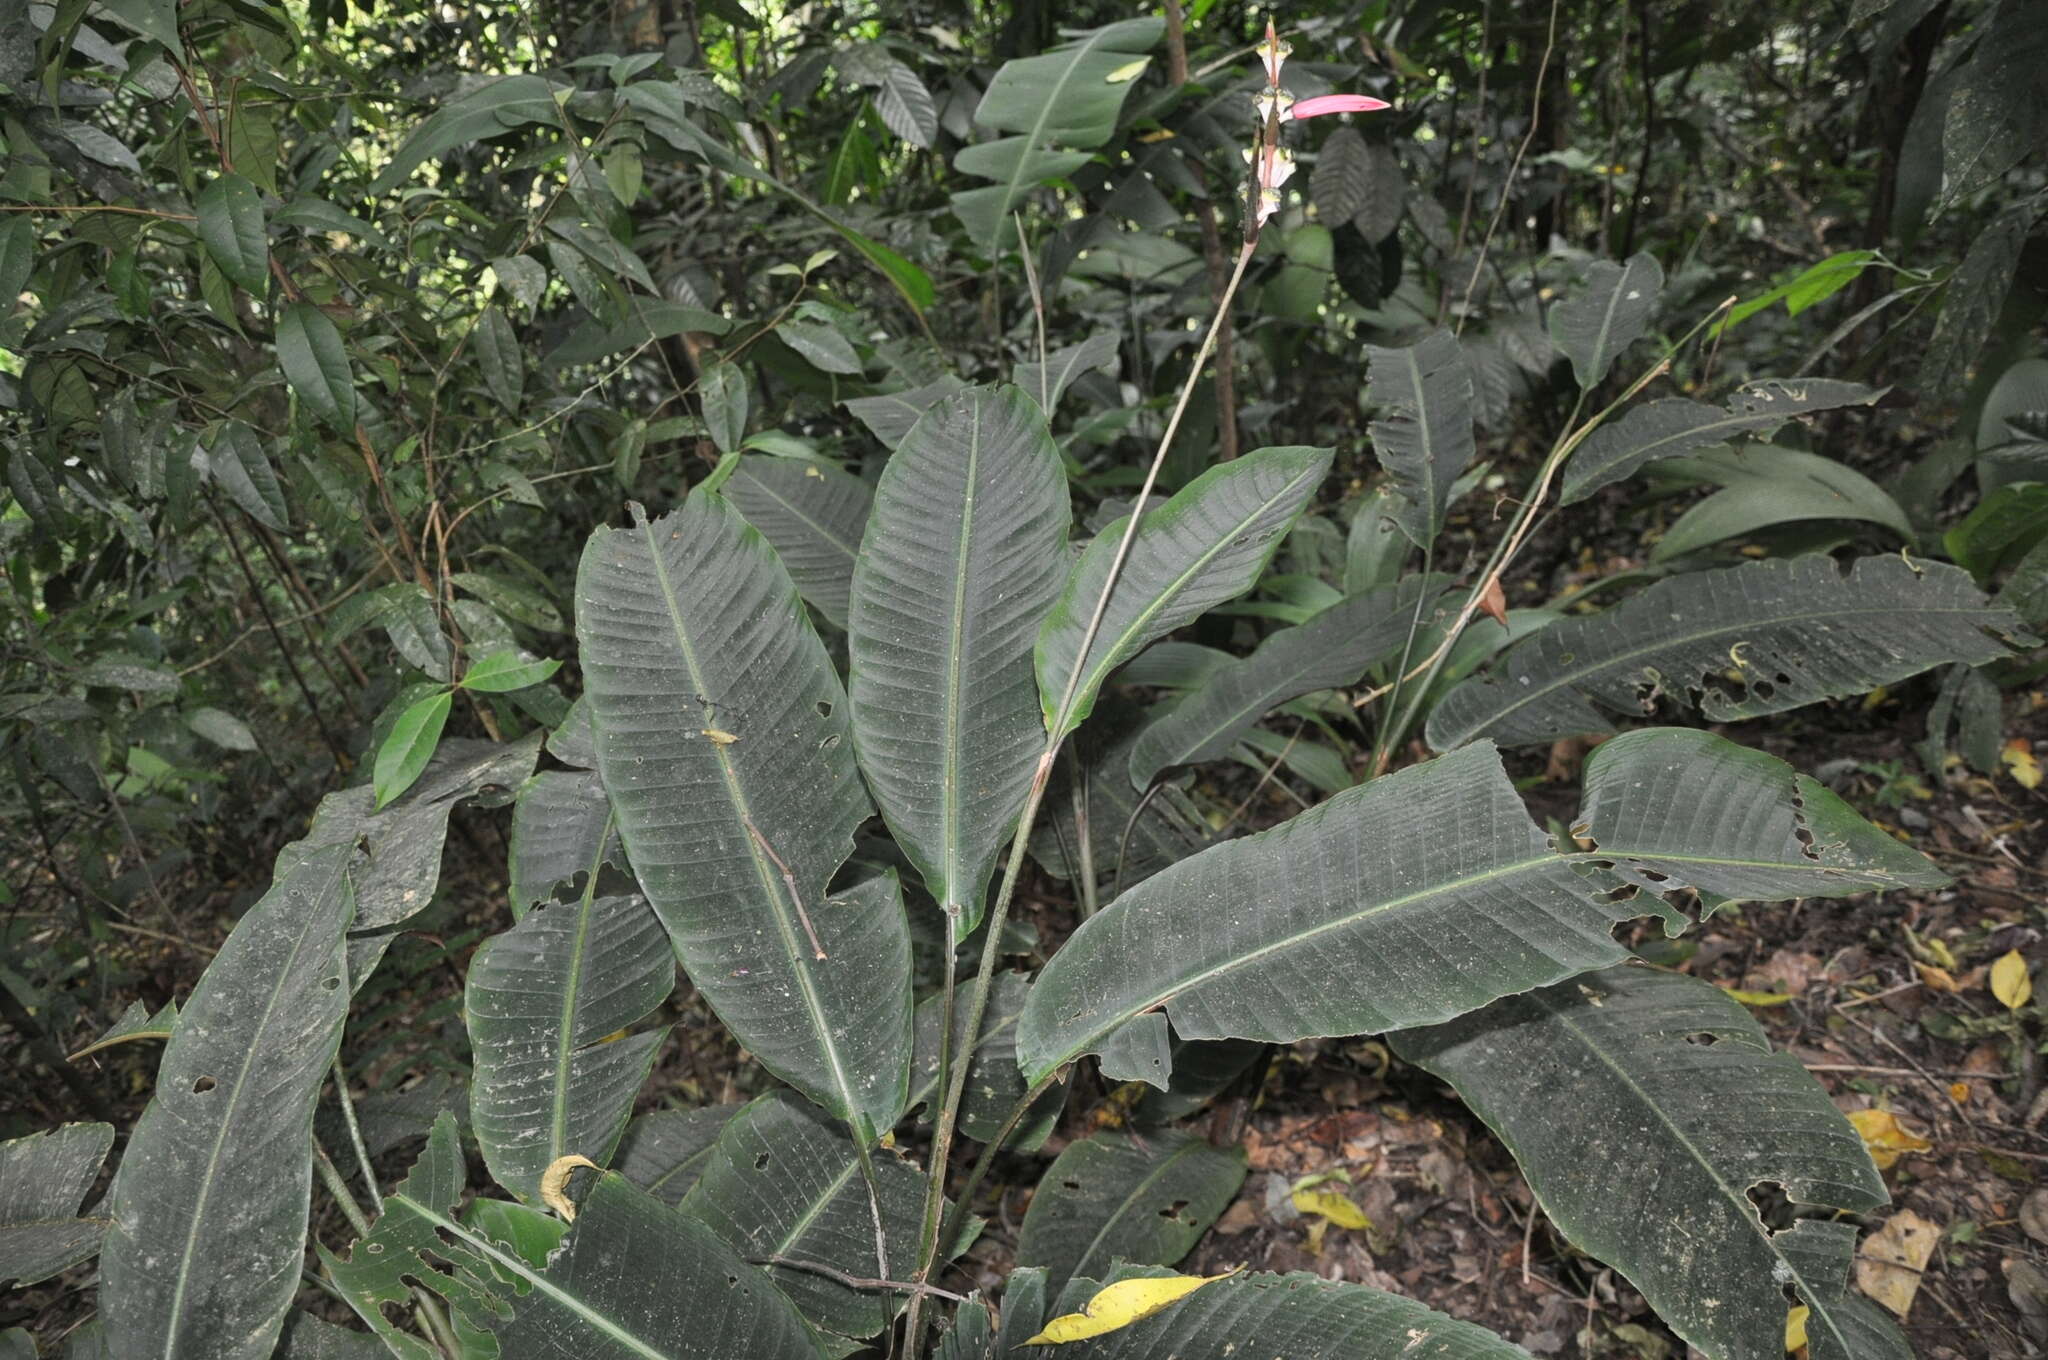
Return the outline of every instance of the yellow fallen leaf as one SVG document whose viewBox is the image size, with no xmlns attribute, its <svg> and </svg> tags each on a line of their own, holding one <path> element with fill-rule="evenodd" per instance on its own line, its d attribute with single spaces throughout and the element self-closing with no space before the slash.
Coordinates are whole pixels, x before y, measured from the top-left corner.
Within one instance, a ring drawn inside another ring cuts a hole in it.
<svg viewBox="0 0 2048 1360">
<path fill-rule="evenodd" d="M 1027 1339 L 1025 1345 L 1056 1345 L 1092 1338 L 1113 1332 L 1159 1312 L 1213 1281 L 1228 1278 L 1234 1272 L 1208 1277 L 1173 1276 L 1149 1279 L 1130 1279 L 1110 1285 L 1094 1294 L 1078 1312 L 1055 1317 L 1037 1334 Z"/>
<path fill-rule="evenodd" d="M 1754 1007 L 1769 1007 L 1787 1004 L 1794 999 L 1791 994 L 1770 992 L 1728 989 L 1727 995 L 1743 1004 Z"/>
<path fill-rule="evenodd" d="M 2025 788 L 2031 790 L 2040 786 L 2043 777 L 2041 767 L 2032 752 L 2030 742 L 2025 738 L 2015 738 L 2005 744 L 2001 752 L 2001 761 L 2008 769 L 2015 781 Z"/>
<path fill-rule="evenodd" d="M 1931 1255 L 1942 1234 L 1941 1226 L 1909 1210 L 1902 1210 L 1886 1221 L 1857 1251 L 1856 1280 L 1862 1292 L 1903 1320 L 1909 1312 Z"/>
<path fill-rule="evenodd" d="M 1960 988 L 1950 971 L 1932 964 L 1916 963 L 1915 967 L 1923 984 L 1933 989 L 1951 993 L 1959 992 Z"/>
<path fill-rule="evenodd" d="M 1807 1345 L 1806 1324 L 1811 1309 L 1805 1305 L 1796 1305 L 1788 1311 L 1785 1333 L 1785 1350 L 1789 1353 L 1794 1352 Z"/>
<path fill-rule="evenodd" d="M 1959 1081 L 1950 1083 L 1949 1092 L 1950 1098 L 1959 1105 L 1967 1102 L 1971 1093 L 1970 1087 L 1964 1082 Z"/>
<path fill-rule="evenodd" d="M 2015 949 L 2000 957 L 1989 969 L 1989 985 L 1994 997 L 2010 1010 L 2019 1010 L 2031 999 L 2032 987 L 2030 974 L 2022 955 Z"/>
<path fill-rule="evenodd" d="M 1875 1164 L 1881 1170 L 1890 1169 L 1904 1152 L 1928 1150 L 1932 1145 L 1928 1141 L 1913 1134 L 1899 1123 L 1892 1112 L 1873 1108 L 1850 1112 L 1847 1117 L 1856 1128 Z"/>
<path fill-rule="evenodd" d="M 1371 1227 L 1371 1222 L 1355 1203 L 1338 1191 L 1323 1189 L 1295 1189 L 1290 1197 L 1295 1209 L 1302 1213 L 1319 1215 L 1340 1228 L 1363 1230 Z"/>
<path fill-rule="evenodd" d="M 586 1167 L 596 1170 L 602 1170 L 593 1161 L 580 1155 L 570 1154 L 556 1159 L 545 1169 L 539 1185 L 540 1196 L 545 1204 L 552 1209 L 566 1222 L 573 1222 L 576 1215 L 576 1206 L 565 1194 L 568 1178 L 577 1167 Z"/>
</svg>

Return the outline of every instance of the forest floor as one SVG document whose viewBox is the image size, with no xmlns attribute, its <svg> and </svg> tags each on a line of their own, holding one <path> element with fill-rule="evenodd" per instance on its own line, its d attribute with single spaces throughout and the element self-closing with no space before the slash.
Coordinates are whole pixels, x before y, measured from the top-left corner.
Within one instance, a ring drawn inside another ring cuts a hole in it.
<svg viewBox="0 0 2048 1360">
<path fill-rule="evenodd" d="M 2041 1009 L 2008 1010 L 1988 989 L 1989 962 L 2016 948 L 2037 971 L 2048 959 L 2037 910 L 2048 884 L 2048 791 L 1956 767 L 1938 787 L 1912 760 L 1924 703 L 1828 706 L 1726 732 L 1827 778 L 1860 810 L 1927 852 L 1955 878 L 1943 891 L 1739 909 L 1710 918 L 1669 961 L 1694 976 L 1742 991 L 1775 1044 L 1809 1066 L 1844 1111 L 1881 1110 L 1896 1116 L 1897 1159 L 1884 1171 L 1893 1205 L 1866 1217 L 1858 1283 L 1902 1310 L 1920 1360 L 2014 1360 L 2043 1354 L 2048 1337 L 2048 1098 L 2036 1049 Z M 1624 1279 L 1570 1248 L 1537 1210 L 1503 1146 L 1433 1078 L 1396 1060 L 1375 1040 L 1309 1042 L 1281 1051 L 1239 1116 L 1251 1171 L 1240 1195 L 1182 1269 L 1302 1270 L 1390 1289 L 1503 1333 L 1546 1360 L 1683 1360 L 1687 1354 Z M 502 814 L 459 811 L 433 924 L 395 949 L 352 1025 L 347 1057 L 357 1085 L 395 1095 L 365 1104 L 381 1170 L 396 1179 L 437 1107 L 461 1108 L 461 973 L 476 942 L 504 924 Z M 685 987 L 670 1004 L 677 1027 L 644 1103 L 674 1107 L 743 1099 L 769 1084 Z M 90 1313 L 90 1267 L 0 1298 L 0 1328 L 24 1324 L 47 1345 Z M 129 1128 L 147 1098 L 157 1045 L 129 1043 L 85 1062 L 86 1073 Z M 989 1229 L 948 1286 L 994 1285 L 1002 1276 L 1029 1193 L 1018 1187 L 991 1208 Z M 1287 1190 L 1302 1177 L 1337 1171 L 1370 1227 L 1319 1229 L 1293 1212 Z M 1569 744 L 1516 766 L 1540 814 L 1568 815 L 1581 747 Z M 40 1073 L 0 1089 L 0 1105 L 43 1127 L 84 1117 L 70 1091 Z M 1104 1120 L 1100 1086 L 1078 1093 L 1045 1156 Z M 1041 880 L 1022 894 L 1053 938 L 1072 923 L 1062 888 Z M 182 997 L 192 984 L 193 961 L 169 952 L 136 968 Z M 2048 744 L 2048 713 L 2008 720 L 2007 736 Z M 235 905 L 221 893 L 195 916 L 226 927 Z M 336 1248 L 350 1236 L 332 1213 L 316 1230 Z M 1643 921 L 1637 943 L 1652 948 L 1662 928 Z M 94 1038 L 82 1024 L 67 1049 Z M 1020 1188 L 1037 1174 L 1020 1164 Z"/>
</svg>

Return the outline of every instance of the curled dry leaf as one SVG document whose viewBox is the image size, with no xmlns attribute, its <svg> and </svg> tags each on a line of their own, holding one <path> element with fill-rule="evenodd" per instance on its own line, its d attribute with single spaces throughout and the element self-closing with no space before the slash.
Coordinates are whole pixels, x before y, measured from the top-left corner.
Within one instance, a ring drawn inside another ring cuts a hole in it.
<svg viewBox="0 0 2048 1360">
<path fill-rule="evenodd" d="M 570 1175 L 579 1167 L 602 1170 L 591 1160 L 575 1153 L 559 1157 L 546 1168 L 540 1182 L 540 1198 L 566 1222 L 573 1222 L 576 1216 L 576 1205 L 567 1197 L 566 1188 Z"/>
</svg>

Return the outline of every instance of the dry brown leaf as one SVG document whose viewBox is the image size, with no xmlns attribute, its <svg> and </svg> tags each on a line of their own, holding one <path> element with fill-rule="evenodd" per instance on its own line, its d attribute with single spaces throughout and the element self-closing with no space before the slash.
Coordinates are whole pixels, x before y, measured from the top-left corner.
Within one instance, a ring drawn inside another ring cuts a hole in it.
<svg viewBox="0 0 2048 1360">
<path fill-rule="evenodd" d="M 1479 610 L 1505 627 L 1508 626 L 1506 599 L 1499 577 L 1490 578 L 1479 602 Z"/>
<path fill-rule="evenodd" d="M 1903 1210 L 1889 1218 L 1880 1229 L 1860 1246 L 1856 1267 L 1857 1284 L 1861 1291 L 1904 1321 L 1910 1311 L 1927 1263 L 1942 1234 L 1941 1226 L 1909 1210 Z"/>
</svg>

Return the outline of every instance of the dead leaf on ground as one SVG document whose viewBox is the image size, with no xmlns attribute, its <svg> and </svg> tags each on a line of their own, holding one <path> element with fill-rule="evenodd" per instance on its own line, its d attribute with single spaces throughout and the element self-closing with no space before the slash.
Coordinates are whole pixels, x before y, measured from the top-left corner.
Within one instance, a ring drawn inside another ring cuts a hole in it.
<svg viewBox="0 0 2048 1360">
<path fill-rule="evenodd" d="M 1929 1141 L 1914 1134 L 1900 1123 L 1891 1111 L 1872 1108 L 1849 1112 L 1847 1117 L 1856 1128 L 1877 1167 L 1882 1171 L 1891 1168 L 1903 1153 L 1929 1150 L 1932 1145 Z"/>
<path fill-rule="evenodd" d="M 1925 1267 L 1943 1231 L 1940 1226 L 1910 1210 L 1903 1210 L 1889 1218 L 1881 1228 L 1861 1245 L 1856 1266 L 1857 1284 L 1862 1292 L 1903 1320 L 1907 1317 L 1922 1280 Z"/>
</svg>

